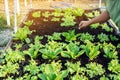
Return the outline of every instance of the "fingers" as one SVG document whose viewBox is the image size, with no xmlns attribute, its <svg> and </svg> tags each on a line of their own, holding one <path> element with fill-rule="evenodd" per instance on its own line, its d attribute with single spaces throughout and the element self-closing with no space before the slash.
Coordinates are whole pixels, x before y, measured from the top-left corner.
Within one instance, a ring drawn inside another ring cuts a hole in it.
<svg viewBox="0 0 120 80">
<path fill-rule="evenodd" d="M 80 29 L 83 23 L 81 22 L 80 21 L 79 28 Z"/>
<path fill-rule="evenodd" d="M 83 22 L 80 22 L 79 26 L 82 26 Z"/>
<path fill-rule="evenodd" d="M 84 26 L 84 21 L 81 21 L 79 25 L 79 29 L 83 28 Z"/>
<path fill-rule="evenodd" d="M 79 25 L 79 29 L 81 29 L 87 27 L 89 25 L 89 21 L 81 21 Z"/>
</svg>

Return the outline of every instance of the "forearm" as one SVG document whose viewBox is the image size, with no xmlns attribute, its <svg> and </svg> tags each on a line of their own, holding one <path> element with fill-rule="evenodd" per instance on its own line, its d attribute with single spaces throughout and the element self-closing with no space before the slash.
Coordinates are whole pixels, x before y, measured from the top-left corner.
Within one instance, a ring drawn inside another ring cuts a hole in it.
<svg viewBox="0 0 120 80">
<path fill-rule="evenodd" d="M 97 23 L 101 23 L 105 22 L 110 19 L 109 13 L 106 11 L 103 12 L 98 16 L 94 18 L 89 21 L 89 24 Z"/>
</svg>

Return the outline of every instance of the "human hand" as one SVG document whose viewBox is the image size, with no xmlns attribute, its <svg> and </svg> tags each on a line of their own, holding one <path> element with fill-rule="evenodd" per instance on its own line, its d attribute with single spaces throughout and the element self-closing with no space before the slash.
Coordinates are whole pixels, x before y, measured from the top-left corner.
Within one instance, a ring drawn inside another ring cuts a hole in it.
<svg viewBox="0 0 120 80">
<path fill-rule="evenodd" d="M 81 29 L 86 27 L 90 25 L 90 21 L 81 21 L 79 24 L 79 29 Z"/>
</svg>

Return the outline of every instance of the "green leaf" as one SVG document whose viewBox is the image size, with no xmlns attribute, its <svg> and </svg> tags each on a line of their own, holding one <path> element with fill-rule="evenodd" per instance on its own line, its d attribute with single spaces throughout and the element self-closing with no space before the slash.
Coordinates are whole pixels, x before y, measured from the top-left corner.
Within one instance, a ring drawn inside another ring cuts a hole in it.
<svg viewBox="0 0 120 80">
<path fill-rule="evenodd" d="M 13 35 L 15 37 L 12 39 L 17 40 L 19 40 L 24 41 L 27 37 L 27 35 L 32 33 L 32 30 L 31 32 L 27 26 L 22 27 L 24 28 L 19 28 L 17 32 Z"/>
<path fill-rule="evenodd" d="M 114 58 L 114 59 L 118 58 L 117 54 L 119 53 L 116 51 L 116 47 L 110 43 L 108 44 L 109 43 L 105 43 L 103 44 L 103 48 L 105 55 L 104 53 L 104 57 L 112 59 Z"/>
<path fill-rule="evenodd" d="M 97 36 L 97 37 L 100 41 L 101 42 L 109 41 L 108 35 L 107 35 L 103 33 L 102 33 Z"/>
<path fill-rule="evenodd" d="M 53 65 L 46 65 L 45 69 L 45 73 L 48 74 L 52 74 L 54 71 L 53 67 L 51 66 Z"/>
<path fill-rule="evenodd" d="M 62 80 L 66 77 L 67 77 L 69 72 L 67 71 L 69 70 L 62 70 L 59 74 L 58 72 L 57 78 L 56 76 L 55 80 Z"/>
<path fill-rule="evenodd" d="M 46 19 L 47 18 L 51 15 L 49 11 L 44 11 L 46 12 L 42 13 L 42 17 L 43 15 Z"/>
<path fill-rule="evenodd" d="M 94 62 L 92 64 L 92 62 L 88 64 L 86 64 L 86 66 L 87 70 L 86 68 L 87 76 L 88 74 L 90 78 L 92 78 L 99 75 L 99 76 L 104 74 L 105 70 L 105 69 L 102 68 L 102 65 Z"/>
<path fill-rule="evenodd" d="M 24 67 L 24 71 L 29 71 L 31 75 L 35 75 L 39 73 L 39 70 L 40 72 L 38 65 L 37 67 L 37 63 L 33 60 L 31 60 L 29 65 L 28 65 Z"/>
<path fill-rule="evenodd" d="M 17 71 L 19 68 L 19 64 L 18 63 L 14 63 L 13 65 L 13 63 L 9 61 L 10 62 L 6 62 L 8 63 L 2 66 L 0 64 L 0 77 L 4 77 L 8 75 L 6 74 L 19 74 L 19 72 Z"/>
<path fill-rule="evenodd" d="M 32 17 L 37 18 L 39 18 L 41 16 L 41 12 L 39 11 L 34 12 L 32 13 Z"/>
<path fill-rule="evenodd" d="M 93 18 L 94 17 L 93 13 L 89 12 L 91 13 L 86 13 L 85 15 L 89 18 Z"/>
<path fill-rule="evenodd" d="M 61 52 L 61 56 L 64 57 L 71 58 L 75 59 L 84 53 L 83 49 L 82 51 L 79 51 L 80 48 L 79 47 L 77 44 L 77 43 L 70 42 L 65 48 L 65 50 Z"/>
<path fill-rule="evenodd" d="M 61 54 L 62 51 L 64 46 L 65 46 L 65 44 L 56 42 L 54 41 L 49 41 L 48 44 L 45 45 L 44 48 L 40 49 L 41 54 L 42 52 L 42 57 L 45 59 L 49 59 L 47 58 L 52 59 L 58 58 L 58 55 Z"/>
<path fill-rule="evenodd" d="M 25 22 L 22 22 L 26 25 L 25 26 L 29 27 L 33 24 L 33 20 L 29 20 Z"/>
<path fill-rule="evenodd" d="M 111 28 L 106 24 L 108 23 L 101 24 L 101 26 L 103 27 L 101 28 L 108 32 L 112 32 L 113 30 L 113 28 Z"/>
<path fill-rule="evenodd" d="M 111 80 L 120 80 L 120 74 L 116 75 L 117 74 L 110 74 L 109 76 Z"/>
<path fill-rule="evenodd" d="M 54 17 L 50 20 L 56 22 L 60 21 L 60 18 L 59 18 Z"/>
<path fill-rule="evenodd" d="M 42 74 L 38 74 L 38 77 L 42 80 L 47 80 L 46 77 L 46 75 L 41 73 Z"/>
<path fill-rule="evenodd" d="M 30 43 L 30 39 L 28 38 L 25 39 L 25 40 L 28 45 Z"/>
<path fill-rule="evenodd" d="M 95 23 L 95 24 L 90 25 L 92 29 L 97 29 L 98 28 L 100 24 L 99 23 Z"/>
<path fill-rule="evenodd" d="M 116 60 L 112 60 L 108 65 L 108 70 L 112 71 L 113 73 L 120 74 L 120 67 L 119 60 L 115 59 Z"/>
<path fill-rule="evenodd" d="M 120 48 L 120 43 L 118 43 L 117 48 Z"/>
<path fill-rule="evenodd" d="M 82 16 L 84 12 L 84 10 L 80 8 L 76 8 L 71 11 L 73 11 L 73 15 L 78 16 Z"/>
<path fill-rule="evenodd" d="M 55 74 L 47 74 L 47 80 L 55 80 L 56 76 Z"/>
<path fill-rule="evenodd" d="M 99 80 L 108 80 L 110 79 L 104 76 L 103 76 L 99 78 L 101 79 Z"/>
<path fill-rule="evenodd" d="M 88 33 L 81 33 L 79 39 L 84 42 L 84 41 L 89 40 L 90 41 L 94 41 L 95 36 L 91 35 L 87 32 Z"/>
<path fill-rule="evenodd" d="M 65 37 L 65 41 L 71 42 L 69 41 L 75 41 L 80 34 L 75 34 L 75 30 L 69 30 L 68 32 L 64 32 L 61 34 Z"/>
<path fill-rule="evenodd" d="M 82 45 L 80 46 L 85 53 L 90 59 L 91 60 L 92 60 L 98 56 L 100 52 L 99 49 L 100 46 L 97 44 L 97 45 L 90 42 L 90 41 L 87 40 L 85 41 L 86 45 Z"/>
<path fill-rule="evenodd" d="M 72 75 L 70 80 L 87 80 L 89 79 L 85 76 L 77 74 L 76 73 L 73 77 Z"/>
<path fill-rule="evenodd" d="M 5 56 L 5 60 L 8 62 L 11 61 L 9 62 L 16 63 L 16 62 L 20 63 L 20 62 L 25 60 L 24 57 L 23 53 L 18 50 L 12 50 L 10 47 L 9 49 L 8 47 L 7 52 Z"/>
<path fill-rule="evenodd" d="M 36 76 L 31 76 L 31 80 L 38 80 L 38 77 Z"/>
<path fill-rule="evenodd" d="M 96 10 L 94 11 L 93 12 L 94 16 L 96 17 L 100 15 L 100 11 Z"/>
<path fill-rule="evenodd" d="M 79 62 L 74 63 L 66 61 L 68 62 L 66 63 L 65 64 L 65 65 L 70 73 L 71 74 L 76 73 L 74 72 L 80 73 L 84 73 L 81 71 L 82 72 L 78 72 L 81 70 L 80 67 L 81 63 Z"/>
<path fill-rule="evenodd" d="M 55 9 L 55 10 L 52 14 L 53 16 L 58 17 L 62 16 L 63 15 L 62 10 L 63 9 Z"/>
<path fill-rule="evenodd" d="M 52 36 L 47 35 L 49 41 L 52 40 L 50 41 L 55 40 L 61 40 L 61 33 L 54 32 L 52 35 Z"/>
<path fill-rule="evenodd" d="M 59 25 L 66 27 L 70 27 L 75 25 L 77 23 L 73 20 L 75 20 L 75 16 L 69 15 L 64 15 L 64 17 L 60 20 L 64 21 Z"/>
<path fill-rule="evenodd" d="M 111 42 L 112 41 L 118 41 L 119 40 L 116 36 L 112 35 L 110 35 Z"/>
<path fill-rule="evenodd" d="M 62 57 L 71 58 L 71 55 L 70 57 L 69 52 L 65 51 L 62 51 L 61 54 Z"/>
</svg>

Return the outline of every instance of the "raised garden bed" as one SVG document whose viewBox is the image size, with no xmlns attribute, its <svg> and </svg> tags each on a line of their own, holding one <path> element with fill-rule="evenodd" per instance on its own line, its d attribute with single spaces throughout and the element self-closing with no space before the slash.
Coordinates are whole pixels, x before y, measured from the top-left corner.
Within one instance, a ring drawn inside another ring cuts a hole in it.
<svg viewBox="0 0 120 80">
<path fill-rule="evenodd" d="M 87 20 L 92 18 L 98 15 L 100 13 L 96 11 L 84 11 L 80 9 L 67 9 L 63 11 L 59 10 L 53 11 L 55 10 L 33 10 L 29 12 L 26 19 L 21 25 L 21 27 L 15 35 L 11 43 L 10 47 L 6 52 L 5 54 L 1 55 L 0 62 L 0 70 L 1 68 L 0 75 L 1 79 L 5 79 L 5 80 L 9 79 L 22 80 L 120 80 L 120 39 L 116 34 L 115 36 L 114 31 L 107 23 L 101 24 L 96 23 L 98 24 L 91 25 L 88 27 L 84 29 L 79 30 L 78 25 L 81 20 Z"/>
</svg>

